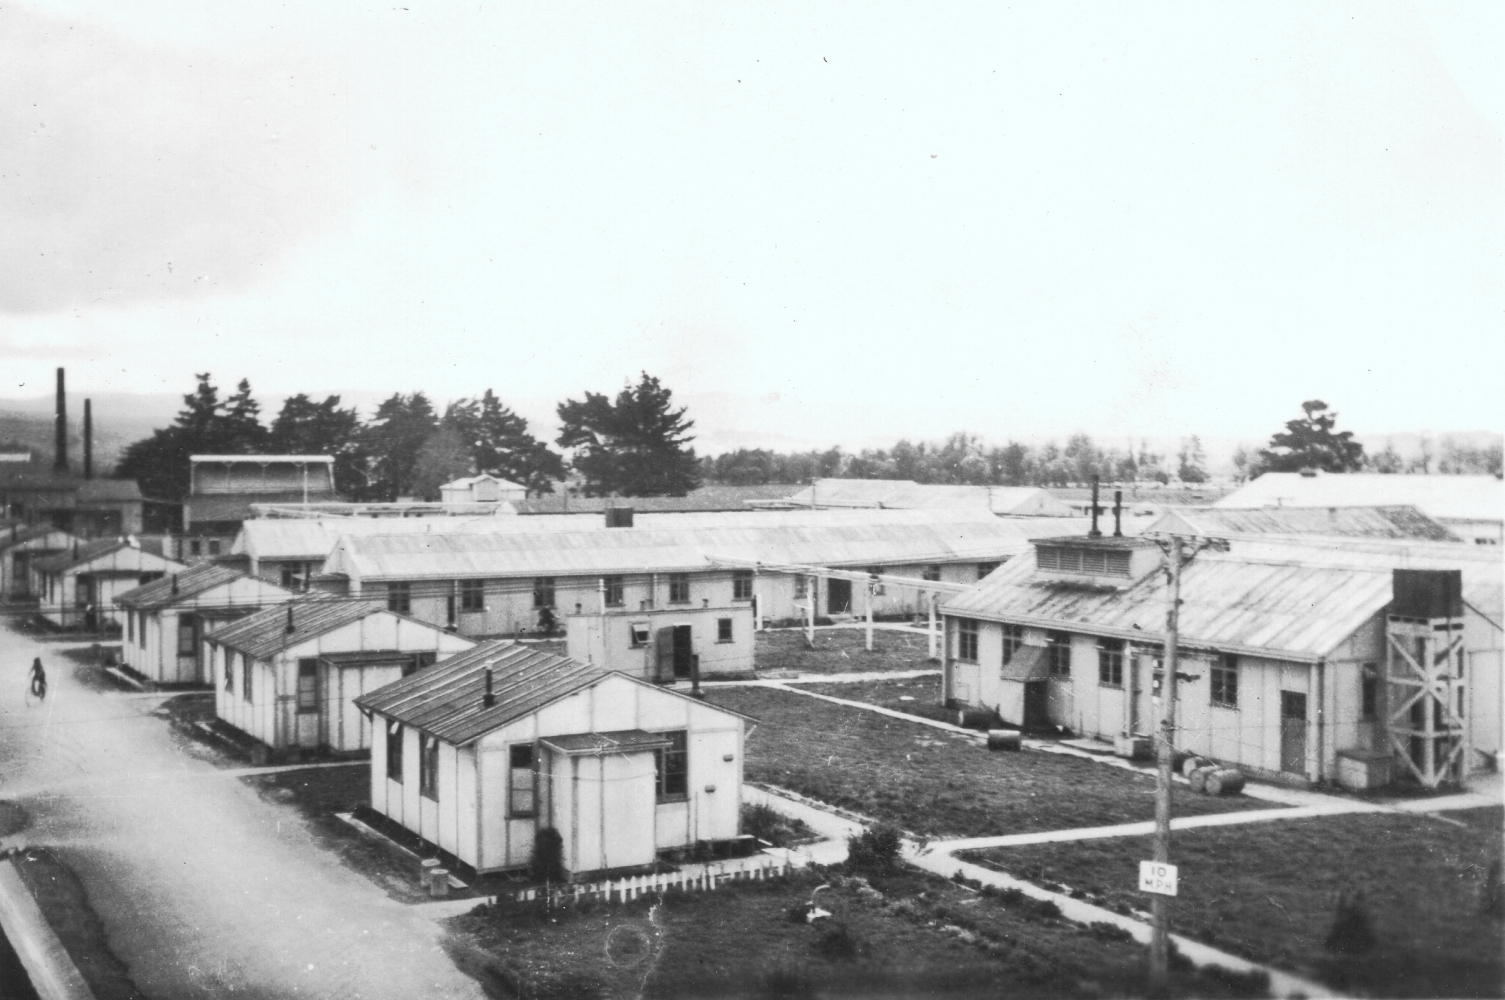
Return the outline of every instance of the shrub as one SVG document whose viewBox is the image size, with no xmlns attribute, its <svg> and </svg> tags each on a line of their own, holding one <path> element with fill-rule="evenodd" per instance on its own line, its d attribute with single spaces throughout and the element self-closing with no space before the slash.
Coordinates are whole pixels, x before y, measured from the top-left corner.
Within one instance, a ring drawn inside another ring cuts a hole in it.
<svg viewBox="0 0 1505 1000">
<path fill-rule="evenodd" d="M 1270 993 L 1270 979 L 1268 973 L 1260 969 L 1251 969 L 1241 973 L 1216 964 L 1211 964 L 1199 970 L 1199 976 L 1219 988 L 1220 992 L 1236 998 L 1253 998 L 1268 997 Z"/>
<path fill-rule="evenodd" d="M 856 958 L 866 947 L 853 935 L 845 923 L 829 919 L 813 945 L 813 950 L 821 956 L 831 960 L 850 961 Z"/>
<path fill-rule="evenodd" d="M 1088 929 L 1094 937 L 1107 941 L 1133 941 L 1132 933 L 1121 926 L 1104 921 L 1096 921 L 1089 924 Z"/>
<path fill-rule="evenodd" d="M 847 866 L 849 871 L 861 871 L 883 873 L 891 871 L 897 865 L 901 840 L 899 831 L 895 827 L 879 823 L 869 828 L 849 840 Z"/>
<path fill-rule="evenodd" d="M 535 838 L 531 862 L 531 875 L 535 881 L 564 882 L 564 871 L 562 861 L 563 843 L 561 834 L 551 826 L 538 831 Z"/>
<path fill-rule="evenodd" d="M 1324 943 L 1325 949 L 1336 954 L 1349 955 L 1363 954 L 1372 950 L 1377 943 L 1362 891 L 1346 892 L 1340 892 L 1333 923 Z"/>
</svg>

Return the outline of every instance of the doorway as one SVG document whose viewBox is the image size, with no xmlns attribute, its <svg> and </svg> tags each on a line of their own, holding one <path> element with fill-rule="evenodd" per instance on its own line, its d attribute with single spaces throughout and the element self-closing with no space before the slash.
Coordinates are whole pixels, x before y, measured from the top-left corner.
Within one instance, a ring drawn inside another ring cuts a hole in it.
<svg viewBox="0 0 1505 1000">
<path fill-rule="evenodd" d="M 852 585 L 851 580 L 832 578 L 827 581 L 828 615 L 850 614 L 852 601 Z"/>
<path fill-rule="evenodd" d="M 1049 703 L 1048 680 L 1028 681 L 1023 684 L 1024 691 L 1023 708 L 1023 729 L 1035 731 L 1046 729 L 1049 725 Z"/>
<path fill-rule="evenodd" d="M 1281 691 L 1281 771 L 1305 774 L 1307 762 L 1307 695 L 1301 692 Z"/>
</svg>

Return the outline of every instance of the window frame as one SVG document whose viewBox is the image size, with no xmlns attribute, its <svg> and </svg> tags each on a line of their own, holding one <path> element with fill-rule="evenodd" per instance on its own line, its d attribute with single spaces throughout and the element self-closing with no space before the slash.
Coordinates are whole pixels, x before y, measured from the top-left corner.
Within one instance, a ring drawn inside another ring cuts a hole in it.
<svg viewBox="0 0 1505 1000">
<path fill-rule="evenodd" d="M 386 771 L 388 780 L 394 781 L 401 785 L 404 781 L 403 766 L 405 731 L 403 724 L 387 719 L 386 736 Z"/>
<path fill-rule="evenodd" d="M 732 600 L 737 601 L 752 601 L 754 591 L 754 574 L 752 570 L 733 570 L 732 578 L 733 588 Z"/>
<path fill-rule="evenodd" d="M 809 584 L 810 578 L 804 574 L 795 574 L 794 579 L 794 599 L 799 600 L 804 599 L 808 599 L 809 593 Z"/>
<path fill-rule="evenodd" d="M 438 737 L 419 732 L 419 796 L 438 803 L 439 742 Z"/>
<path fill-rule="evenodd" d="M 1002 629 L 1002 664 L 1007 665 L 1018 651 L 1024 644 L 1024 627 L 1016 624 L 1003 624 Z"/>
<path fill-rule="evenodd" d="M 922 579 L 928 582 L 940 582 L 942 570 L 941 564 L 926 564 L 922 569 Z"/>
<path fill-rule="evenodd" d="M 625 578 L 621 575 L 609 575 L 601 577 L 601 584 L 604 603 L 608 607 L 625 607 Z"/>
<path fill-rule="evenodd" d="M 668 578 L 668 604 L 691 604 L 690 573 L 669 573 Z"/>
<path fill-rule="evenodd" d="M 234 687 L 234 678 L 235 674 L 234 663 L 235 652 L 226 646 L 223 650 L 224 656 L 224 691 L 233 695 Z"/>
<path fill-rule="evenodd" d="M 733 618 L 717 618 L 717 637 L 716 642 L 719 644 L 734 643 L 733 626 Z"/>
<path fill-rule="evenodd" d="M 976 619 L 958 618 L 955 632 L 956 638 L 954 658 L 960 662 L 974 663 L 978 662 L 978 656 L 980 633 L 980 624 Z"/>
<path fill-rule="evenodd" d="M 1126 653 L 1124 640 L 1101 638 L 1097 640 L 1098 664 L 1098 686 L 1119 689 L 1123 689 L 1124 663 Z"/>
<path fill-rule="evenodd" d="M 556 604 L 556 577 L 535 577 L 533 583 L 533 605 L 534 609 L 543 608 L 553 608 Z"/>
<path fill-rule="evenodd" d="M 465 579 L 460 581 L 460 611 L 472 613 L 485 611 L 485 579 Z"/>
<path fill-rule="evenodd" d="M 242 666 L 242 699 L 248 703 L 254 703 L 253 694 L 253 668 L 254 658 L 242 652 L 241 656 Z"/>
<path fill-rule="evenodd" d="M 1360 719 L 1367 722 L 1374 721 L 1379 717 L 1379 682 L 1380 678 L 1378 663 L 1366 662 L 1361 665 L 1360 678 Z"/>
<path fill-rule="evenodd" d="M 295 686 L 296 710 L 297 714 L 317 714 L 319 710 L 319 690 L 318 657 L 304 657 L 298 659 Z M 308 697 L 305 697 L 305 688 L 303 682 L 306 676 L 312 677 L 312 683 L 307 690 Z"/>
<path fill-rule="evenodd" d="M 509 745 L 508 790 L 507 809 L 509 818 L 529 818 L 537 816 L 538 757 L 535 743 L 521 743 Z M 518 809 L 519 788 L 517 782 L 518 774 L 525 771 L 528 776 L 526 792 L 528 799 L 527 809 Z M 518 766 L 519 751 L 526 751 L 527 761 L 525 765 Z"/>
<path fill-rule="evenodd" d="M 653 632 L 651 622 L 629 622 L 629 635 L 631 648 L 645 648 L 653 643 Z M 642 638 L 638 638 L 640 628 L 642 632 Z"/>
<path fill-rule="evenodd" d="M 412 589 L 410 581 L 393 581 L 386 584 L 387 592 L 387 599 L 386 606 L 388 611 L 400 614 L 411 614 Z"/>
<path fill-rule="evenodd" d="M 194 656 L 196 652 L 196 641 L 197 631 L 194 627 L 192 617 L 180 614 L 177 618 L 176 637 L 176 653 L 177 657 Z M 185 631 L 188 637 L 187 649 L 184 648 L 184 639 Z M 185 630 L 185 624 L 189 627 Z"/>
<path fill-rule="evenodd" d="M 689 785 L 688 730 L 674 730 L 657 734 L 670 739 L 671 747 L 655 749 L 655 785 L 656 801 L 660 803 L 668 802 L 687 801 Z"/>
<path fill-rule="evenodd" d="M 1238 706 L 1239 682 L 1239 658 L 1232 654 L 1218 654 L 1209 666 L 1209 703 L 1214 707 L 1236 710 Z"/>
<path fill-rule="evenodd" d="M 978 562 L 976 567 L 977 577 L 979 581 L 984 579 L 1003 564 L 997 560 L 992 562 Z"/>
<path fill-rule="evenodd" d="M 1072 647 L 1071 634 L 1055 631 L 1046 633 L 1047 662 L 1050 677 L 1071 677 L 1071 658 Z"/>
</svg>

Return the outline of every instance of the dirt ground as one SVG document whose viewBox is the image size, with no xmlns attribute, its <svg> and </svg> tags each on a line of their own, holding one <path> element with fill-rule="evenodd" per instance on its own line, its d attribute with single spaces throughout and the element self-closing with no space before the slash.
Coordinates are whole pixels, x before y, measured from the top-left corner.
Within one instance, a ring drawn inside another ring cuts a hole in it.
<svg viewBox="0 0 1505 1000">
<path fill-rule="evenodd" d="M 792 670 L 804 674 L 825 674 L 864 671 L 884 671 L 938 669 L 938 663 L 928 659 L 928 638 L 917 633 L 875 629 L 873 652 L 866 651 L 864 629 L 816 629 L 814 648 L 807 645 L 804 632 L 795 630 L 766 631 L 757 634 L 755 649 L 756 668 L 761 675 L 775 671 Z"/>
</svg>

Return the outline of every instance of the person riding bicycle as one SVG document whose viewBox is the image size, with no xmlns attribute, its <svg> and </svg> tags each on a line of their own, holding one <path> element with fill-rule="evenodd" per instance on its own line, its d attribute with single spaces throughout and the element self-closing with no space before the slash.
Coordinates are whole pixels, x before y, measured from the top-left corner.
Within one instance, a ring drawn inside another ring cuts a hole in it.
<svg viewBox="0 0 1505 1000">
<path fill-rule="evenodd" d="M 34 659 L 30 674 L 30 689 L 32 694 L 41 697 L 45 697 L 47 683 L 46 672 L 39 657 Z"/>
</svg>

